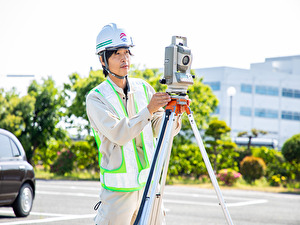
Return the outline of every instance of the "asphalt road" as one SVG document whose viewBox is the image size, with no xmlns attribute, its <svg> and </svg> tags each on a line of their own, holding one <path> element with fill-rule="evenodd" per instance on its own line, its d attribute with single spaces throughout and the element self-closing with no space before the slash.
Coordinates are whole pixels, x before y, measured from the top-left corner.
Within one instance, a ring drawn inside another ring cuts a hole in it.
<svg viewBox="0 0 300 225">
<path fill-rule="evenodd" d="M 46 181 L 38 180 L 36 196 L 31 214 L 25 218 L 15 218 L 12 209 L 8 208 L 0 208 L 0 224 L 10 225 L 25 224 L 65 225 L 69 224 L 76 225 L 93 225 L 93 218 L 95 214 L 93 207 L 98 200 L 99 182 L 73 181 Z M 231 190 L 221 190 L 234 224 L 239 225 L 300 225 L 300 195 L 286 194 L 279 194 L 249 191 Z M 174 186 L 166 186 L 165 191 L 165 206 L 167 214 L 166 219 L 167 225 L 218 225 L 227 224 L 222 210 L 218 203 L 217 197 L 214 189 L 205 189 Z"/>
</svg>

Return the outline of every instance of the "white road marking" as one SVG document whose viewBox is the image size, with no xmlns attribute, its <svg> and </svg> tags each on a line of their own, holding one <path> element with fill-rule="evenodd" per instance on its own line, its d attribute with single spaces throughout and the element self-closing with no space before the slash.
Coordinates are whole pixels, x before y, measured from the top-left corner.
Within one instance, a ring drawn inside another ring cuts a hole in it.
<svg viewBox="0 0 300 225">
<path fill-rule="evenodd" d="M 95 214 L 89 214 L 85 215 L 68 215 L 57 217 L 51 218 L 39 219 L 31 220 L 27 220 L 11 222 L 1 223 L 3 225 L 11 225 L 28 224 L 38 224 L 52 222 L 59 221 L 72 220 L 76 219 L 91 218 L 95 217 Z"/>
<path fill-rule="evenodd" d="M 171 192 L 167 192 L 164 194 L 169 195 L 182 196 L 186 197 L 201 198 L 205 198 L 216 199 L 217 202 L 215 203 L 211 203 L 200 201 L 202 202 L 188 201 L 174 200 L 164 199 L 165 204 L 166 203 L 186 204 L 194 205 L 211 206 L 219 206 L 219 203 L 216 195 L 193 194 Z M 257 199 L 241 197 L 235 197 L 231 196 L 233 197 L 224 197 L 225 202 L 227 207 L 234 207 L 250 205 L 267 203 L 268 201 L 269 200 L 261 199 Z M 228 199 L 239 201 L 237 202 L 231 203 L 227 203 L 226 200 L 230 200 Z"/>
<path fill-rule="evenodd" d="M 68 186 L 53 185 L 49 184 L 51 185 L 44 185 L 38 184 L 37 187 L 37 189 L 43 188 L 44 189 L 48 189 L 46 188 L 53 189 L 63 189 L 80 190 L 85 190 L 96 191 L 100 191 L 100 185 L 99 183 L 99 187 L 93 187 L 77 186 L 72 186 L 74 185 Z"/>
<path fill-rule="evenodd" d="M 200 202 L 187 201 L 177 200 L 164 199 L 163 202 L 166 203 L 184 204 L 191 205 L 211 206 L 219 206 L 219 204 L 218 203 Z M 262 204 L 268 202 L 267 200 L 262 199 L 260 200 L 254 200 L 242 202 L 232 203 L 226 203 L 226 206 L 229 207 L 234 207 L 250 205 L 258 204 Z"/>
<path fill-rule="evenodd" d="M 217 195 L 211 195 L 213 194 L 208 195 L 206 194 L 193 194 L 187 193 L 171 192 L 165 192 L 164 194 L 168 195 L 181 196 L 187 197 L 200 198 L 206 198 L 217 199 Z M 241 200 L 253 200 L 253 198 L 240 197 L 228 196 L 230 197 L 224 196 L 223 195 L 224 199 Z"/>
<path fill-rule="evenodd" d="M 72 196 L 81 197 L 86 197 L 99 198 L 99 194 L 95 194 L 79 193 L 80 192 L 76 193 L 63 192 L 51 191 L 36 191 L 37 194 L 54 195 Z"/>
<path fill-rule="evenodd" d="M 53 216 L 51 217 L 65 216 L 66 214 L 53 213 L 39 212 L 31 212 L 30 215 L 43 216 Z M 5 210 L 0 210 L 0 214 L 14 214 L 13 210 L 11 209 L 13 208 Z"/>
<path fill-rule="evenodd" d="M 266 203 L 269 201 L 264 199 L 263 199 L 260 199 L 256 200 L 252 200 L 244 202 L 230 203 L 225 204 L 229 207 L 233 207 L 242 206 L 250 205 L 261 204 Z"/>
</svg>

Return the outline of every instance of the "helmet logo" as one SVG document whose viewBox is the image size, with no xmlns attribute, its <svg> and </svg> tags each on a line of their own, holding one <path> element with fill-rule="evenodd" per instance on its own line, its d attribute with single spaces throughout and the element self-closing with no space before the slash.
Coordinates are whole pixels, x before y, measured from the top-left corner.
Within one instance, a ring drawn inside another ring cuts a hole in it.
<svg viewBox="0 0 300 225">
<path fill-rule="evenodd" d="M 127 40 L 126 34 L 125 33 L 121 33 L 120 35 L 120 39 L 124 42 L 128 41 Z"/>
</svg>

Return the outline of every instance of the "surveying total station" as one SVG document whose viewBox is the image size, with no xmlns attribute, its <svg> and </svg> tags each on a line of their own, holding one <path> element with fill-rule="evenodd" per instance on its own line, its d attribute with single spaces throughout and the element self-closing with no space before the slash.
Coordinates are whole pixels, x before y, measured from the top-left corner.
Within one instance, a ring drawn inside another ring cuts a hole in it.
<svg viewBox="0 0 300 225">
<path fill-rule="evenodd" d="M 201 137 L 192 113 L 189 106 L 190 101 L 187 97 L 187 92 L 188 86 L 193 84 L 193 77 L 190 73 L 192 58 L 191 50 L 187 46 L 187 37 L 173 36 L 171 45 L 166 47 L 165 50 L 164 77 L 160 80 L 160 83 L 168 85 L 166 92 L 171 95 L 171 100 L 165 108 L 163 122 L 161 126 L 149 174 L 144 191 L 140 207 L 134 225 L 156 225 L 157 218 L 161 210 L 163 195 L 170 157 L 173 139 L 173 132 L 175 129 L 175 124 L 176 118 L 186 112 L 196 140 L 200 150 L 209 175 L 213 185 L 228 225 L 234 225 L 224 200 L 215 175 L 207 154 Z"/>
</svg>

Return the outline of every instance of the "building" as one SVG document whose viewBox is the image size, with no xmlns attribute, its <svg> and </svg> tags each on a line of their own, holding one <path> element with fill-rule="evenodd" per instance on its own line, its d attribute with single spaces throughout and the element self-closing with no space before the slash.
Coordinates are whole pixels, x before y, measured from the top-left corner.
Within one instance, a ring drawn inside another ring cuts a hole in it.
<svg viewBox="0 0 300 225">
<path fill-rule="evenodd" d="M 197 69 L 195 71 L 197 75 L 204 78 L 203 82 L 211 86 L 213 91 L 219 100 L 219 106 L 215 113 L 230 126 L 232 130 L 231 134 L 233 138 L 237 137 L 238 132 L 245 131 L 249 131 L 253 128 L 266 131 L 269 133 L 263 136 L 264 139 L 274 140 L 281 147 L 286 140 L 295 134 L 300 133 L 300 55 L 292 56 L 265 59 L 265 62 L 251 64 L 250 69 L 243 69 L 224 67 Z"/>
<path fill-rule="evenodd" d="M 27 94 L 27 89 L 31 82 L 35 79 L 36 79 L 35 75 L 0 75 L 0 88 L 3 88 L 5 92 L 12 90 L 12 88 L 15 88 L 17 93 L 23 96 Z"/>
</svg>

